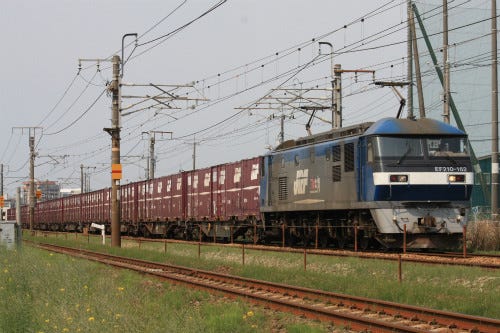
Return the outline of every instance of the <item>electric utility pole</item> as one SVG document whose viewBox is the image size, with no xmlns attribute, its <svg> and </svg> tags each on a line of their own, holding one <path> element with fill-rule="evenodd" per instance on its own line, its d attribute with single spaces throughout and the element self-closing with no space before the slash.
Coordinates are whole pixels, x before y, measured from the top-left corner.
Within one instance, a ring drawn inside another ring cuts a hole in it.
<svg viewBox="0 0 500 333">
<path fill-rule="evenodd" d="M 172 136 L 173 132 L 167 131 L 158 131 L 152 130 L 148 132 L 143 132 L 143 134 L 148 134 L 150 143 L 149 150 L 149 157 L 147 163 L 146 173 L 146 177 L 149 181 L 149 179 L 154 179 L 155 169 L 156 165 L 156 161 L 154 149 L 156 140 L 155 135 L 157 134 L 161 134 L 163 139 L 163 134 L 170 134 L 170 139 L 172 139 Z"/>
<path fill-rule="evenodd" d="M 120 180 L 122 176 L 120 160 L 120 123 L 119 119 L 120 115 L 120 56 L 114 55 L 112 59 L 113 79 L 109 87 L 112 94 L 112 127 L 103 129 L 111 135 L 111 148 L 112 146 L 111 159 L 112 166 L 111 179 L 112 184 L 111 191 L 111 245 L 114 247 L 121 247 L 120 212 L 120 203 L 119 192 Z"/>
<path fill-rule="evenodd" d="M 29 176 L 30 180 L 29 185 L 29 229 L 33 230 L 34 223 L 35 207 L 36 201 L 35 190 L 35 178 L 34 173 L 36 153 L 35 150 L 35 138 L 36 130 L 41 130 L 41 127 L 13 127 L 13 130 L 21 130 L 21 133 L 28 129 L 29 137 L 30 161 Z"/>
<path fill-rule="evenodd" d="M 444 78 L 443 107 L 443 118 L 445 123 L 450 123 L 450 110 L 449 106 L 450 86 L 450 75 L 448 53 L 448 11 L 447 0 L 443 0 L 443 56 Z"/>
<path fill-rule="evenodd" d="M 2 196 L 3 198 L 4 192 L 4 185 L 3 181 L 4 177 L 4 163 L 0 164 L 0 196 Z"/>
</svg>

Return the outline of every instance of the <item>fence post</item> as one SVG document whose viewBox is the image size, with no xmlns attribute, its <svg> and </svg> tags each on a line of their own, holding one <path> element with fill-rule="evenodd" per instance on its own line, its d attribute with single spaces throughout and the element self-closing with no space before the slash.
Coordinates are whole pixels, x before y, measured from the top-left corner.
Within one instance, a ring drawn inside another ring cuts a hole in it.
<svg viewBox="0 0 500 333">
<path fill-rule="evenodd" d="M 357 252 L 358 250 L 358 226 L 354 226 L 354 251 Z"/>
<path fill-rule="evenodd" d="M 230 235 L 231 233 L 230 237 L 230 241 L 232 245 L 234 241 L 233 236 L 233 230 L 234 226 L 232 224 L 230 227 Z"/>
<path fill-rule="evenodd" d="M 404 224 L 404 227 L 403 232 L 404 230 L 403 239 L 403 253 L 406 254 L 407 235 L 407 226 L 408 225 Z"/>
<path fill-rule="evenodd" d="M 319 226 L 317 222 L 315 229 L 315 249 L 318 249 L 318 242 Z"/>
<path fill-rule="evenodd" d="M 467 250 L 466 237 L 467 231 L 466 233 L 467 229 L 466 226 L 463 226 L 463 257 L 466 258 L 467 256 Z"/>
<path fill-rule="evenodd" d="M 402 263 L 401 254 L 398 254 L 398 280 L 401 284 L 402 280 Z"/>
<path fill-rule="evenodd" d="M 245 263 L 245 243 L 242 243 L 242 264 L 244 267 Z"/>
<path fill-rule="evenodd" d="M 201 255 L 201 244 L 202 243 L 198 242 L 198 259 L 200 259 Z"/>
<path fill-rule="evenodd" d="M 285 225 L 283 222 L 282 227 L 282 247 L 285 247 Z"/>
<path fill-rule="evenodd" d="M 306 271 L 307 267 L 307 254 L 306 247 L 304 247 L 303 255 L 304 263 L 304 271 Z"/>
<path fill-rule="evenodd" d="M 167 253 L 167 239 L 165 239 L 164 242 L 164 253 Z"/>
</svg>

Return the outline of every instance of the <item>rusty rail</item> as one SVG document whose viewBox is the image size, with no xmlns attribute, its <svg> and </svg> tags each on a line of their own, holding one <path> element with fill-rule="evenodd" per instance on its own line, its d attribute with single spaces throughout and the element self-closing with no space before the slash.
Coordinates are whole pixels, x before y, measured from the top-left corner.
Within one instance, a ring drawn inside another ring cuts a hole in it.
<svg viewBox="0 0 500 333">
<path fill-rule="evenodd" d="M 276 309 L 325 321 L 359 331 L 384 332 L 427 332 L 434 329 L 445 328 L 453 329 L 454 332 L 464 331 L 469 332 L 497 332 L 500 325 L 500 320 L 473 316 L 371 299 L 274 283 L 183 267 L 163 264 L 78 249 L 70 248 L 48 244 L 37 244 L 39 248 L 97 261 L 114 266 L 138 271 L 172 281 L 212 291 L 220 292 L 233 297 L 243 297 L 256 303 L 272 307 Z"/>
</svg>

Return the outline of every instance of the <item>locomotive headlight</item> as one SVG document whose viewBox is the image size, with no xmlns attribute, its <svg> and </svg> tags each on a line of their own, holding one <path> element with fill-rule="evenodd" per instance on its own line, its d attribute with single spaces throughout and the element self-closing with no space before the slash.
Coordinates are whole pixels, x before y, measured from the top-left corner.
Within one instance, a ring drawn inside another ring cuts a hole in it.
<svg viewBox="0 0 500 333">
<path fill-rule="evenodd" d="M 451 183 L 461 182 L 465 182 L 465 175 L 448 175 L 448 182 Z"/>
<path fill-rule="evenodd" d="M 408 175 L 390 175 L 390 182 L 408 182 Z"/>
</svg>

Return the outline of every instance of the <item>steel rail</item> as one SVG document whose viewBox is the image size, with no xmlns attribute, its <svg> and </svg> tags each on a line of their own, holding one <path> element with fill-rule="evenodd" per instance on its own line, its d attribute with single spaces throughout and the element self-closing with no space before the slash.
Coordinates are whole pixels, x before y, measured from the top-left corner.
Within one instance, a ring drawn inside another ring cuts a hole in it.
<svg viewBox="0 0 500 333">
<path fill-rule="evenodd" d="M 221 292 L 236 297 L 244 297 L 257 303 L 272 306 L 277 309 L 283 310 L 313 318 L 332 322 L 337 325 L 343 325 L 358 330 L 364 330 L 368 329 L 374 332 L 425 332 L 437 326 L 473 332 L 499 332 L 500 320 L 461 314 L 360 297 L 356 297 L 335 293 L 245 278 L 202 270 L 135 259 L 79 249 L 70 248 L 48 244 L 36 244 L 40 248 L 99 261 L 109 265 L 130 269 L 153 275 L 179 283 L 194 285 L 200 288 Z M 382 316 L 389 316 L 390 322 L 378 318 Z"/>
</svg>

